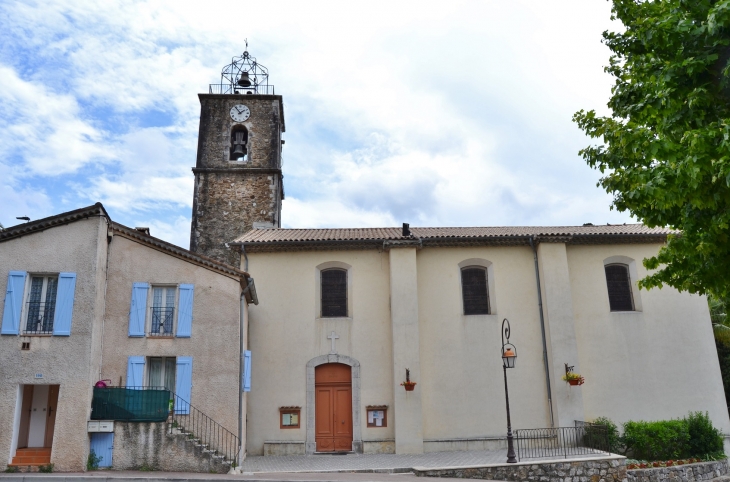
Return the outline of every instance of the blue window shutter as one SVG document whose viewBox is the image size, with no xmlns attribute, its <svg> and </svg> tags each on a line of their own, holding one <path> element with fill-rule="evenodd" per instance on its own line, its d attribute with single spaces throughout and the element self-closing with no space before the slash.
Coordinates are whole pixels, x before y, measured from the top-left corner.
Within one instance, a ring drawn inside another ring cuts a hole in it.
<svg viewBox="0 0 730 482">
<path fill-rule="evenodd" d="M 144 337 L 145 333 L 146 312 L 147 304 L 147 295 L 149 288 L 149 283 L 134 283 L 133 286 L 129 319 L 129 337 Z"/>
<path fill-rule="evenodd" d="M 74 301 L 74 295 L 76 280 L 76 273 L 65 273 L 63 272 L 59 274 L 58 283 L 55 312 L 53 326 L 53 335 L 64 336 L 70 336 Z"/>
<path fill-rule="evenodd" d="M 190 284 L 181 284 L 179 288 L 179 303 L 177 327 L 177 337 L 191 337 L 193 314 L 193 305 L 194 285 Z"/>
<path fill-rule="evenodd" d="M 249 392 L 251 389 L 251 351 L 247 350 L 244 353 L 244 361 L 243 382 L 242 384 L 244 392 Z"/>
<path fill-rule="evenodd" d="M 176 389 L 175 412 L 179 414 L 189 414 L 189 406 L 191 398 L 192 382 L 192 357 L 183 356 L 185 357 L 177 357 Z"/>
<path fill-rule="evenodd" d="M 137 387 L 142 387 L 144 384 L 144 377 L 145 357 L 141 356 L 128 356 L 128 364 L 126 384 L 126 388 Z"/>
<path fill-rule="evenodd" d="M 7 287 L 4 305 L 2 324 L 0 334 L 7 335 L 19 335 L 20 319 L 21 315 L 26 273 L 22 271 L 10 271 L 8 275 Z"/>
</svg>

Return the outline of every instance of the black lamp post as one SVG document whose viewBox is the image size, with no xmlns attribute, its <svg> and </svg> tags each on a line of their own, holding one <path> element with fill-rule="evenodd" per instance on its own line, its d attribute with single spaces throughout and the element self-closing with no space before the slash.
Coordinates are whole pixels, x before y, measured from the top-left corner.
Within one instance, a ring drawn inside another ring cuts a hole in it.
<svg viewBox="0 0 730 482">
<path fill-rule="evenodd" d="M 510 326 L 509 321 L 505 318 L 502 325 L 502 354 L 504 375 L 507 419 L 507 438 L 508 444 L 507 463 L 516 463 L 517 461 L 515 454 L 513 442 L 513 436 L 511 426 L 510 411 L 507 380 L 506 372 L 507 368 L 514 368 L 516 359 L 516 348 L 509 342 L 510 334 Z"/>
</svg>

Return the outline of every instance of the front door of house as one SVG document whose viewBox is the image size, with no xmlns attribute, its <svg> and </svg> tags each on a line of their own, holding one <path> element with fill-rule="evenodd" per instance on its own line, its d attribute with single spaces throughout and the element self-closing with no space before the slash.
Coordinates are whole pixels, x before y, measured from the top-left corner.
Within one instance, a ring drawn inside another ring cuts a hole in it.
<svg viewBox="0 0 730 482">
<path fill-rule="evenodd" d="M 352 405 L 351 367 L 347 365 L 331 363 L 315 367 L 315 431 L 316 451 L 321 452 L 351 451 L 353 438 Z"/>
</svg>

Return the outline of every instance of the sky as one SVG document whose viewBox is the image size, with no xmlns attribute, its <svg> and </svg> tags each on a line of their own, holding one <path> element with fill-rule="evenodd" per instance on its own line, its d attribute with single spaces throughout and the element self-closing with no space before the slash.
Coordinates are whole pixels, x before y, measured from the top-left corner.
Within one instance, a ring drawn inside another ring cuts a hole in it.
<svg viewBox="0 0 730 482">
<path fill-rule="evenodd" d="M 610 20 L 610 3 L 604 0 L 518 1 L 479 0 L 438 2 L 420 1 L 173 1 L 1 0 L 0 5 L 0 222 L 5 228 L 19 223 L 17 215 L 36 219 L 102 202 L 113 220 L 129 226 L 150 226 L 152 235 L 188 248 L 200 105 L 197 94 L 208 92 L 208 84 L 220 82 L 220 70 L 245 49 L 268 69 L 277 94 L 283 96 L 286 125 L 283 166 L 286 197 L 283 203 L 282 227 L 299 228 L 397 226 L 406 221 L 415 226 L 577 225 L 633 222 L 629 214 L 610 210 L 612 197 L 596 185 L 601 174 L 587 166 L 577 151 L 596 142 L 586 137 L 570 119 L 576 111 L 593 109 L 605 116 L 613 79 L 603 71 L 610 53 L 601 42 L 602 31 L 622 28 Z"/>
</svg>

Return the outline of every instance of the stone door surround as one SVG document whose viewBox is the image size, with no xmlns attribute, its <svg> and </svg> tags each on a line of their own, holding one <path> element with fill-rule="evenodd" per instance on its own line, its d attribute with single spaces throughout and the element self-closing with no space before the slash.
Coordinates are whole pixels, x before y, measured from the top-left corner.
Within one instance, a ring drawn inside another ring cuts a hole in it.
<svg viewBox="0 0 730 482">
<path fill-rule="evenodd" d="M 361 431 L 360 406 L 360 365 L 359 361 L 347 356 L 336 354 L 329 354 L 316 357 L 307 362 L 306 369 L 306 399 L 307 403 L 306 412 L 306 437 L 305 454 L 314 454 L 316 450 L 315 431 L 315 367 L 325 364 L 332 363 L 338 363 L 347 365 L 351 367 L 352 396 L 352 414 L 353 432 L 352 451 L 356 453 L 363 453 L 363 448 Z"/>
</svg>

